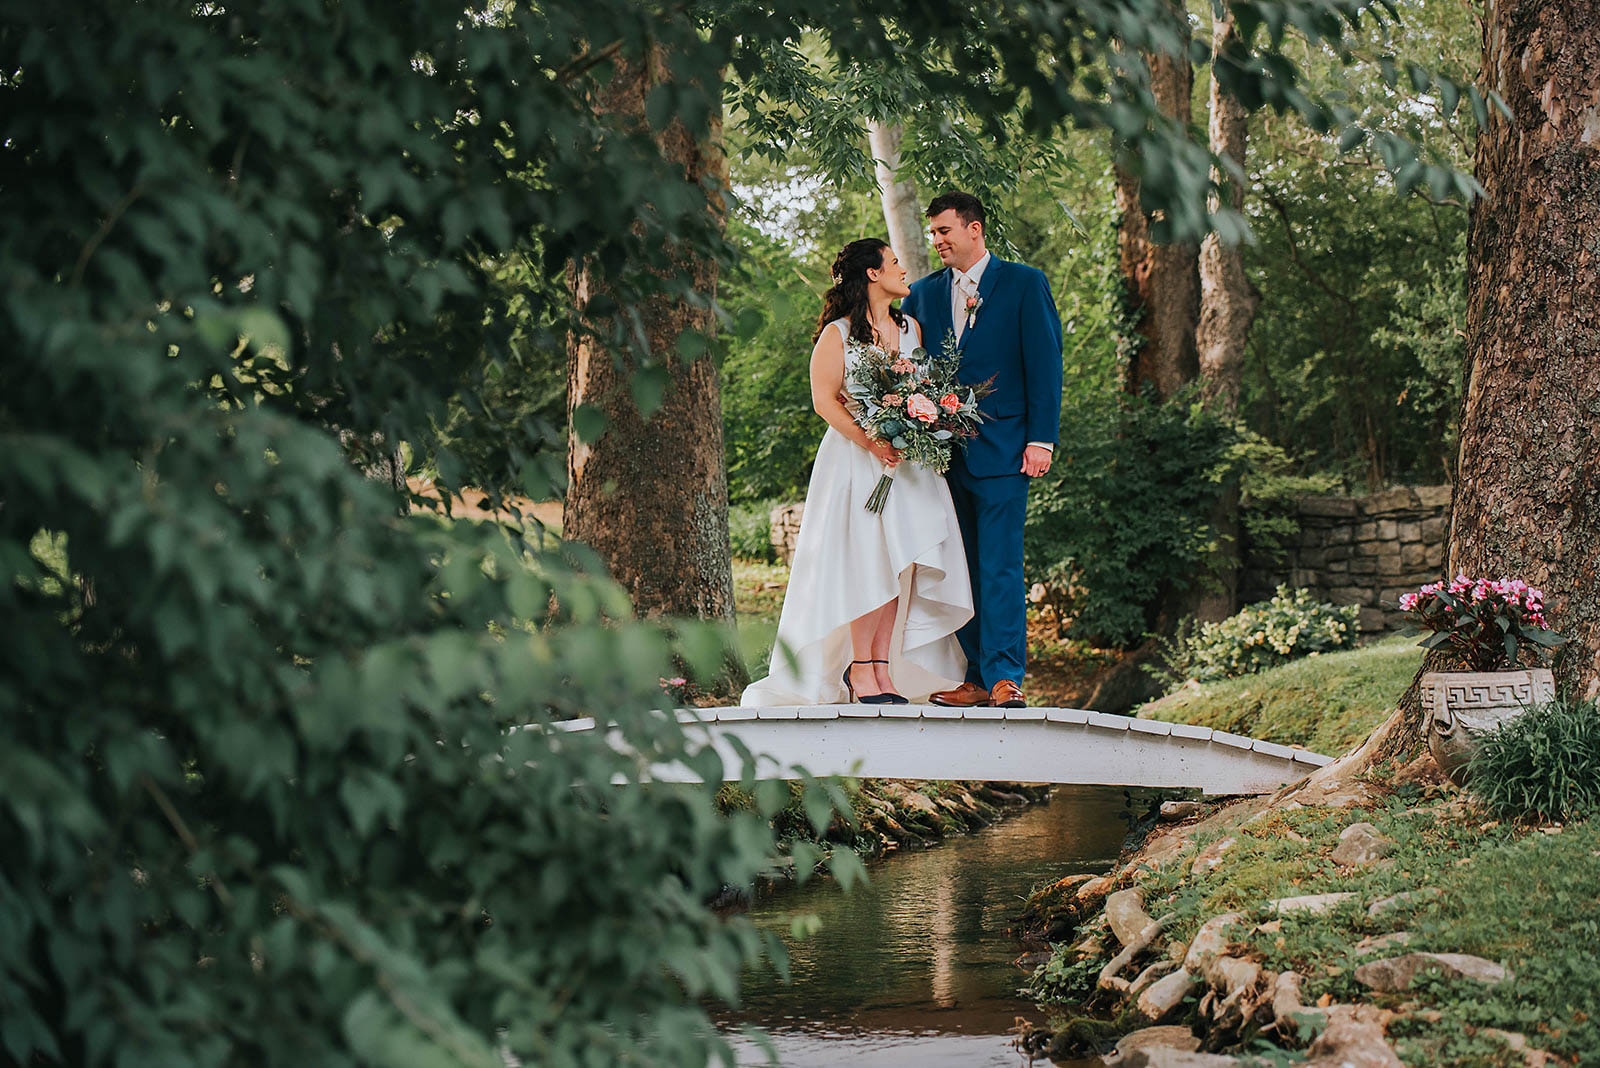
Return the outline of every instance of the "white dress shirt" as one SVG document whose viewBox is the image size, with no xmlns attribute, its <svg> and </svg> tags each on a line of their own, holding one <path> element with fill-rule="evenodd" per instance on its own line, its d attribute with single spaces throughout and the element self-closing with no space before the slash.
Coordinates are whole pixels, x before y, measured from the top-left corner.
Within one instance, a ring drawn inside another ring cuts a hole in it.
<svg viewBox="0 0 1600 1068">
<path fill-rule="evenodd" d="M 982 276 L 992 258 L 992 254 L 986 251 L 982 257 L 966 271 L 952 267 L 951 305 L 952 311 L 952 321 L 958 344 L 966 329 L 968 316 L 966 303 L 968 295 L 977 296 Z M 1053 452 L 1053 444 L 1046 442 L 1028 442 L 1028 446 L 1036 446 Z"/>
</svg>

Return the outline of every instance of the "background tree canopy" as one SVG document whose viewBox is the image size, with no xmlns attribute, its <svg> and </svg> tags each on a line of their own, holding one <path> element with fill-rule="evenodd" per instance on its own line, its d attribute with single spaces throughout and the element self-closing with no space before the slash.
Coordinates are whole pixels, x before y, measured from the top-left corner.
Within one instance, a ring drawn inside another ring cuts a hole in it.
<svg viewBox="0 0 1600 1068">
<path fill-rule="evenodd" d="M 580 545 L 524 540 L 520 530 L 406 514 L 404 494 L 361 473 L 420 464 L 445 484 L 549 496 L 562 468 L 547 369 L 574 329 L 563 278 L 579 260 L 608 283 L 610 350 L 641 367 L 659 360 L 632 310 L 657 296 L 709 305 L 681 270 L 682 254 L 731 261 L 733 245 L 653 137 L 591 106 L 618 60 L 664 56 L 669 75 L 646 100 L 648 124 L 713 136 L 727 68 L 740 105 L 774 117 L 754 139 L 786 150 L 823 117 L 797 57 L 821 26 L 830 69 L 891 70 L 894 97 L 937 115 L 946 100 L 991 136 L 1045 137 L 1059 123 L 1112 132 L 1142 160 L 1145 194 L 1179 236 L 1238 221 L 1205 208 L 1209 155 L 1184 124 L 1159 119 L 1131 54 L 1182 45 L 1164 0 L 901 8 L 869 16 L 846 5 L 723 6 L 700 12 L 607 0 L 476 9 L 429 2 L 376 9 L 290 0 L 267 4 L 7 4 L 0 26 L 1 185 L 0 554 L 0 782 L 0 1050 L 28 1064 L 300 1064 L 703 1063 L 719 1047 L 697 998 L 735 999 L 738 968 L 761 948 L 749 925 L 714 918 L 703 905 L 723 884 L 746 884 L 773 848 L 764 819 L 788 794 L 767 790 L 763 812 L 718 815 L 708 790 L 639 787 L 643 763 L 679 758 L 717 778 L 662 708 L 661 675 L 716 671 L 725 653 L 721 635 L 683 623 L 646 628 Z M 1341 56 L 1371 12 L 1360 0 L 1234 4 L 1245 33 L 1229 82 L 1249 103 L 1293 110 L 1315 129 L 1364 130 L 1397 182 L 1465 186 L 1370 117 L 1302 83 L 1290 53 L 1303 40 Z M 1019 183 L 1009 200 L 1010 239 L 1033 259 L 1071 268 L 1079 251 L 1048 251 L 1026 223 L 1073 224 Z M 1098 330 L 1111 298 L 1093 287 L 1067 301 L 1086 384 L 1113 358 Z M 583 714 L 617 722 L 631 753 L 541 729 L 517 730 Z M 739 269 L 752 301 L 786 266 L 772 245 Z M 738 315 L 777 352 L 794 359 L 792 322 Z M 809 810 L 819 829 L 832 815 L 825 793 Z M 917 166 L 955 174 L 930 147 Z M 1091 165 L 1068 182 L 1103 182 Z"/>
</svg>

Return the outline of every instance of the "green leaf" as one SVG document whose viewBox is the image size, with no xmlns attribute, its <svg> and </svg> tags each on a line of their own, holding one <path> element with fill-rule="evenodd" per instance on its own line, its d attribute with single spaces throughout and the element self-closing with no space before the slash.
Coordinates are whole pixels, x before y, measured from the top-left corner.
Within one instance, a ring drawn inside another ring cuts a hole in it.
<svg viewBox="0 0 1600 1068">
<path fill-rule="evenodd" d="M 802 807 L 815 834 L 819 837 L 823 836 L 832 822 L 834 815 L 834 807 L 832 801 L 819 781 L 814 780 L 806 781 L 802 796 Z"/>
<path fill-rule="evenodd" d="M 1460 95 L 1460 89 L 1453 79 L 1447 78 L 1440 78 L 1438 86 L 1444 117 L 1448 119 L 1452 117 L 1459 103 Z"/>
<path fill-rule="evenodd" d="M 1385 85 L 1392 89 L 1396 88 L 1398 81 L 1398 68 L 1394 56 L 1385 54 L 1378 57 L 1378 62 L 1382 79 Z"/>
<path fill-rule="evenodd" d="M 397 821 L 404 809 L 405 801 L 403 792 L 395 781 L 370 770 L 359 769 L 341 781 L 338 793 L 358 833 L 364 836 L 371 834 L 381 817 L 391 821 Z"/>
<path fill-rule="evenodd" d="M 710 349 L 710 340 L 698 330 L 689 329 L 682 332 L 677 338 L 676 347 L 679 356 L 687 361 L 692 361 L 706 354 Z"/>
<path fill-rule="evenodd" d="M 847 847 L 842 845 L 834 848 L 829 857 L 829 869 L 844 891 L 848 891 L 858 884 L 863 884 L 867 882 L 866 870 L 857 854 Z"/>
<path fill-rule="evenodd" d="M 636 369 L 629 380 L 632 395 L 641 415 L 648 419 L 652 415 L 660 408 L 671 380 L 670 372 L 666 367 L 659 365 L 650 365 Z"/>
<path fill-rule="evenodd" d="M 662 83 L 650 90 L 645 99 L 645 117 L 650 126 L 658 132 L 664 132 L 672 122 L 677 105 L 675 88 L 669 83 Z"/>
<path fill-rule="evenodd" d="M 592 444 L 598 441 L 605 432 L 608 424 L 608 417 L 600 409 L 588 404 L 580 404 L 574 408 L 572 415 L 572 429 L 579 441 L 585 444 Z"/>
<path fill-rule="evenodd" d="M 755 784 L 754 793 L 758 812 L 763 818 L 770 819 L 788 805 L 791 795 L 789 784 L 785 780 L 763 779 Z"/>
</svg>

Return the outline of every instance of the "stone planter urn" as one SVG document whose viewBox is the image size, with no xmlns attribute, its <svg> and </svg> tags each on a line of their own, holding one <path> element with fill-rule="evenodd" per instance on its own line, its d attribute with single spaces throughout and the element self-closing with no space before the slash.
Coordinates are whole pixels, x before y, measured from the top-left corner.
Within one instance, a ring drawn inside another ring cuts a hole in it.
<svg viewBox="0 0 1600 1068">
<path fill-rule="evenodd" d="M 1438 765 L 1456 785 L 1464 785 L 1466 766 L 1478 750 L 1481 737 L 1495 729 L 1500 723 L 1517 717 L 1533 705 L 1552 701 L 1556 695 L 1553 674 L 1547 667 L 1524 670 L 1493 672 L 1425 672 L 1419 683 L 1424 716 L 1423 729 L 1430 753 Z"/>
</svg>

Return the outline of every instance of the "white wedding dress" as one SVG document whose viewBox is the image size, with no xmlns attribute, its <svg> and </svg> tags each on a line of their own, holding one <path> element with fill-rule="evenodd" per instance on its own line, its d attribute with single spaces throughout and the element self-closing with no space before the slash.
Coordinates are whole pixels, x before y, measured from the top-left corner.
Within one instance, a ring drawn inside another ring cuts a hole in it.
<svg viewBox="0 0 1600 1068">
<path fill-rule="evenodd" d="M 896 690 L 913 702 L 924 702 L 931 692 L 956 687 L 965 677 L 966 661 L 954 633 L 974 615 L 965 554 L 945 476 L 909 462 L 899 464 L 883 511 L 876 515 L 864 507 L 884 470 L 876 458 L 829 427 L 820 442 L 808 490 L 768 676 L 748 686 L 740 699 L 743 706 L 833 704 L 849 700 L 842 676 L 852 656 L 847 624 L 898 596 L 899 600 L 889 667 Z M 847 372 L 859 350 L 848 337 L 848 322 L 841 319 L 828 325 L 844 337 Z M 910 324 L 902 333 L 900 351 L 907 356 L 918 346 Z"/>
</svg>

